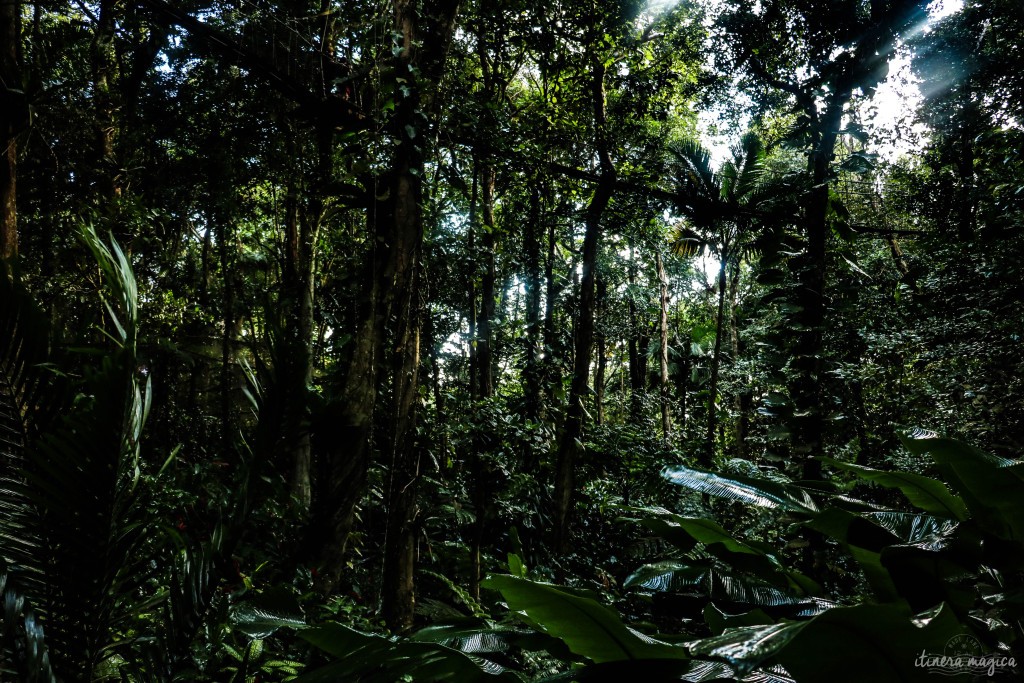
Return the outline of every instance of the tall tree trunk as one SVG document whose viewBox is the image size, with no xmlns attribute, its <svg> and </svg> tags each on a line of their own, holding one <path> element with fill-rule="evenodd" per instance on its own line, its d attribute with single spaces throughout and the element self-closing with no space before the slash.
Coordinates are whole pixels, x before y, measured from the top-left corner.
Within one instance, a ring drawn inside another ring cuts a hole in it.
<svg viewBox="0 0 1024 683">
<path fill-rule="evenodd" d="M 481 226 L 482 269 L 480 293 L 481 297 L 479 313 L 476 317 L 474 341 L 476 361 L 474 365 L 477 377 L 473 384 L 478 388 L 474 398 L 485 401 L 494 395 L 492 340 L 492 327 L 495 311 L 495 287 L 496 283 L 495 252 L 496 228 L 494 210 L 496 173 L 494 167 L 483 162 L 479 170 L 482 217 Z M 487 484 L 489 476 L 482 454 L 490 450 L 492 443 L 490 433 L 478 425 L 473 450 L 469 457 L 471 478 L 469 486 L 475 515 L 470 533 L 470 594 L 479 599 L 482 574 L 482 546 L 486 522 L 490 514 L 491 502 Z M 470 306 L 475 310 L 475 297 Z M 475 202 L 471 202 L 471 209 L 475 209 Z"/>
<path fill-rule="evenodd" d="M 799 314 L 801 328 L 797 333 L 793 350 L 792 366 L 795 371 L 789 387 L 794 406 L 793 452 L 800 460 L 802 478 L 810 480 L 821 479 L 821 462 L 813 456 L 821 454 L 824 435 L 823 392 L 823 335 L 825 320 L 825 286 L 827 274 L 826 248 L 828 231 L 827 218 L 831 164 L 845 104 L 850 96 L 850 92 L 840 91 L 831 96 L 819 126 L 819 136 L 809 160 L 812 183 L 805 215 L 806 252 L 799 265 L 797 276 L 799 286 L 796 304 L 802 309 Z"/>
<path fill-rule="evenodd" d="M 117 151 L 118 125 L 116 120 L 118 107 L 115 92 L 115 83 L 118 61 L 114 41 L 116 36 L 117 20 L 123 9 L 123 0 L 101 0 L 92 45 L 93 91 L 96 122 L 98 178 L 105 199 L 120 197 L 123 182 Z M 127 236 L 118 235 L 123 241 Z"/>
<path fill-rule="evenodd" d="M 359 320 L 340 401 L 331 406 L 323 430 L 325 474 L 328 484 L 309 529 L 319 566 L 318 589 L 323 593 L 334 592 L 344 570 L 344 552 L 353 524 L 356 506 L 364 494 L 369 461 L 371 428 L 379 380 L 387 378 L 391 393 L 382 448 L 383 461 L 391 465 L 387 496 L 388 514 L 382 599 L 385 618 L 391 629 L 403 630 L 412 624 L 413 596 L 415 485 L 418 474 L 415 447 L 415 399 L 417 395 L 421 315 L 416 293 L 422 237 L 421 188 L 424 147 L 431 134 L 423 122 L 432 120 L 432 100 L 422 88 L 439 83 L 458 8 L 459 0 L 433 0 L 419 14 L 413 0 L 393 0 L 395 25 L 402 39 L 394 67 L 412 85 L 396 107 L 393 127 L 400 135 L 386 188 L 371 178 L 367 183 L 368 196 L 376 198 L 367 216 L 374 237 L 367 263 L 367 281 L 371 283 L 360 306 Z"/>
<path fill-rule="evenodd" d="M 560 368 L 556 362 L 556 350 L 560 350 L 558 335 L 556 315 L 557 303 L 561 290 L 556 278 L 555 267 L 557 256 L 557 242 L 555 221 L 551 220 L 548 225 L 546 258 L 545 263 L 545 303 L 543 329 L 544 361 L 542 366 L 543 381 L 547 388 L 549 402 L 553 397 L 556 385 L 560 385 L 562 380 Z"/>
<path fill-rule="evenodd" d="M 752 401 L 752 391 L 747 382 L 735 392 L 734 405 L 736 413 L 736 419 L 734 428 L 735 458 L 746 458 L 746 438 L 749 427 L 749 412 Z M 739 323 L 737 311 L 737 304 L 740 275 L 740 258 L 734 261 L 729 287 L 729 314 L 732 364 L 736 363 L 740 356 L 740 344 Z"/>
<path fill-rule="evenodd" d="M 232 404 L 234 380 L 234 353 L 235 333 L 237 326 L 234 262 L 231 252 L 234 236 L 230 224 L 230 219 L 211 208 L 207 214 L 208 220 L 217 229 L 217 238 L 219 258 L 223 282 L 222 309 L 221 370 L 220 415 L 222 447 L 226 453 L 230 448 L 235 436 L 235 424 Z"/>
<path fill-rule="evenodd" d="M 475 267 L 469 269 L 467 276 L 468 307 L 469 357 L 469 395 L 472 400 L 478 400 L 480 395 L 479 388 L 479 362 L 478 325 L 479 311 L 477 299 L 478 295 L 478 284 L 477 271 Z M 477 208 L 479 193 L 479 173 L 475 159 L 472 171 L 472 180 L 469 207 L 469 222 L 467 234 L 467 251 L 474 265 L 477 248 L 476 243 L 476 234 Z"/>
<path fill-rule="evenodd" d="M 481 279 L 481 304 L 478 322 L 478 364 L 480 397 L 486 399 L 494 394 L 492 327 L 495 310 L 496 293 L 495 289 L 496 277 L 495 248 L 497 227 L 495 223 L 494 206 L 494 198 L 496 175 L 494 167 L 484 162 L 481 167 L 480 178 L 482 205 L 482 228 L 481 245 L 483 252 L 483 271 Z"/>
<path fill-rule="evenodd" d="M 639 422 L 642 418 L 642 398 L 645 391 L 645 377 L 646 373 L 645 360 L 646 348 L 641 331 L 641 325 L 634 297 L 637 274 L 635 262 L 635 249 L 632 240 L 629 245 L 629 264 L 627 270 L 627 283 L 629 287 L 627 299 L 629 330 L 627 342 L 627 348 L 630 390 L 630 417 L 635 422 Z"/>
<path fill-rule="evenodd" d="M 667 445 L 670 440 L 672 427 L 671 426 L 669 387 L 668 340 L 669 329 L 668 324 L 668 280 L 663 261 L 660 251 L 656 251 L 656 266 L 660 287 L 659 355 L 660 372 L 659 377 L 659 391 L 661 414 L 661 422 L 663 438 Z"/>
<path fill-rule="evenodd" d="M 715 334 L 715 341 L 711 367 L 711 373 L 708 397 L 708 417 L 705 450 L 700 463 L 706 467 L 712 466 L 715 452 L 716 431 L 718 427 L 717 408 L 718 389 L 721 361 L 722 340 L 725 316 L 727 252 L 723 250 L 717 279 L 718 289 L 718 299 Z"/>
<path fill-rule="evenodd" d="M 584 402 L 588 394 L 594 330 L 596 268 L 603 214 L 613 195 L 616 179 L 616 172 L 609 150 L 604 82 L 607 68 L 599 55 L 592 55 L 590 86 L 595 127 L 596 147 L 600 165 L 600 176 L 586 211 L 582 271 L 579 292 L 579 311 L 575 339 L 575 352 L 573 374 L 565 421 L 558 449 L 555 478 L 554 544 L 557 551 L 563 553 L 568 549 L 572 506 L 575 493 L 575 468 L 579 453 L 585 414 Z"/>
<path fill-rule="evenodd" d="M 290 220 L 286 220 L 287 237 L 284 294 L 286 310 L 285 319 L 285 336 L 287 351 L 284 382 L 286 399 L 283 444 L 292 466 L 291 493 L 301 514 L 309 514 L 312 501 L 312 452 L 309 407 L 309 387 L 312 381 L 314 364 L 313 349 L 316 255 L 316 245 L 324 219 L 325 189 L 332 180 L 334 168 L 334 128 L 317 121 L 314 132 L 317 155 L 317 167 L 304 210 L 289 213 Z M 334 17 L 329 0 L 320 0 L 320 40 L 321 70 L 334 59 Z M 298 197 L 290 196 L 291 200 L 298 201 Z"/>
<path fill-rule="evenodd" d="M 21 84 L 19 56 L 21 13 L 21 3 L 16 0 L 0 0 L 0 86 L 8 90 L 3 99 L 3 111 L 0 115 L 0 131 L 4 146 L 3 157 L 0 161 L 0 259 L 10 259 L 18 253 L 16 187 L 17 165 L 17 135 L 21 126 L 19 108 L 27 112 L 27 103 L 18 103 L 9 90 L 20 92 Z"/>
<path fill-rule="evenodd" d="M 373 199 L 373 207 L 367 213 L 367 230 L 370 249 L 366 256 L 363 279 L 367 284 L 357 301 L 355 326 L 347 367 L 340 383 L 342 387 L 339 400 L 332 402 L 314 437 L 313 446 L 318 455 L 318 481 L 313 499 L 311 523 L 307 532 L 307 541 L 317 573 L 316 588 L 323 594 L 333 593 L 341 579 L 348 540 L 354 526 L 356 509 L 365 492 L 370 455 L 370 446 L 383 346 L 385 311 L 383 274 L 394 254 L 382 240 L 387 233 L 383 225 L 388 219 L 388 206 L 382 201 Z M 368 197 L 380 197 L 385 191 L 372 178 L 368 183 Z"/>
<path fill-rule="evenodd" d="M 606 336 L 601 325 L 598 325 L 596 333 L 597 343 L 597 366 L 595 371 L 594 380 L 595 420 L 598 424 L 605 424 L 605 379 L 607 362 L 606 353 Z M 596 315 L 599 320 L 604 318 L 607 297 L 607 280 L 599 274 L 596 281 Z"/>
<path fill-rule="evenodd" d="M 523 374 L 525 409 L 526 419 L 536 421 L 542 417 L 542 392 L 541 371 L 542 355 L 541 318 L 541 272 L 540 256 L 541 206 L 539 190 L 535 187 L 531 190 L 529 214 L 523 240 L 524 252 L 526 299 L 526 361 Z"/>
<path fill-rule="evenodd" d="M 395 128 L 401 133 L 393 167 L 391 240 L 392 249 L 399 257 L 389 280 L 395 303 L 390 345 L 392 401 L 388 424 L 390 432 L 383 448 L 384 461 L 391 464 L 382 586 L 382 612 L 387 625 L 394 631 L 406 631 L 412 626 L 415 602 L 414 589 L 416 493 L 419 470 L 415 424 L 420 346 L 419 263 L 423 234 L 422 207 L 422 181 L 424 166 L 424 139 L 429 133 L 421 122 L 431 120 L 432 102 L 422 88 L 439 83 L 454 27 L 459 0 L 438 0 L 419 10 L 416 0 L 394 0 L 395 24 L 402 37 L 402 48 L 397 57 L 398 72 L 408 75 L 412 88 L 395 109 Z"/>
</svg>

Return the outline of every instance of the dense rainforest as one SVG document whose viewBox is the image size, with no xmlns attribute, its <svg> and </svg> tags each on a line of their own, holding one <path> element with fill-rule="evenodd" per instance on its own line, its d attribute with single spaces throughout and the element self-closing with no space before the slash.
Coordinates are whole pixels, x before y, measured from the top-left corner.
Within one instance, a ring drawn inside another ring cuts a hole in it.
<svg viewBox="0 0 1024 683">
<path fill-rule="evenodd" d="M 0 127 L 5 139 L 0 188 L 0 681 L 712 682 L 1014 680 L 1024 652 L 1024 210 L 1024 11 L 1017 0 L 343 0 L 0 0 Z"/>
</svg>

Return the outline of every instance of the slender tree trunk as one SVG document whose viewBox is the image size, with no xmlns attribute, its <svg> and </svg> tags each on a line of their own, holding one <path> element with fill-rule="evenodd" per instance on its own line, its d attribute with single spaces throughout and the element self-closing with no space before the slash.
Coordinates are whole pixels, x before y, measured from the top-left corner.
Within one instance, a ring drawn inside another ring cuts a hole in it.
<svg viewBox="0 0 1024 683">
<path fill-rule="evenodd" d="M 318 427 L 314 440 L 321 472 L 313 501 L 313 516 L 307 535 L 314 563 L 318 570 L 316 588 L 323 594 L 333 593 L 341 579 L 348 540 L 354 525 L 356 509 L 365 492 L 383 343 L 385 314 L 384 290 L 384 274 L 393 255 L 382 239 L 388 232 L 381 224 L 387 222 L 389 206 L 375 199 L 373 208 L 366 214 L 370 248 L 365 261 L 363 280 L 367 284 L 357 302 L 356 323 L 347 368 L 341 382 L 341 398 L 329 406 L 325 420 Z M 370 197 L 379 197 L 386 191 L 371 182 L 367 190 Z"/>
<path fill-rule="evenodd" d="M 736 418 L 734 430 L 735 454 L 737 458 L 746 458 L 746 438 L 749 426 L 749 412 L 751 404 L 751 386 L 742 386 L 735 392 L 734 405 L 736 413 Z M 740 274 L 740 261 L 738 257 L 734 262 L 729 287 L 730 291 L 729 300 L 729 311 L 732 364 L 736 363 L 740 356 L 740 338 L 737 308 Z"/>
<path fill-rule="evenodd" d="M 721 361 L 722 340 L 725 314 L 727 253 L 723 249 L 718 276 L 718 299 L 714 349 L 711 367 L 708 401 L 708 418 L 705 451 L 700 463 L 706 467 L 712 466 L 715 452 L 716 433 L 718 428 L 717 411 L 718 389 Z"/>
<path fill-rule="evenodd" d="M 572 506 L 575 492 L 575 468 L 579 453 L 585 415 L 584 402 L 588 394 L 594 330 L 596 268 L 603 214 L 613 195 L 616 179 L 616 171 L 609 152 L 604 84 L 606 68 L 600 57 L 593 55 L 590 82 L 600 174 L 597 185 L 586 210 L 585 220 L 586 228 L 583 246 L 582 276 L 579 291 L 579 312 L 575 340 L 575 357 L 569 401 L 557 456 L 555 482 L 555 513 L 554 544 L 557 552 L 565 553 L 568 548 Z"/>
<path fill-rule="evenodd" d="M 285 337 L 288 350 L 285 365 L 286 404 L 283 446 L 292 464 L 291 491 L 300 513 L 309 514 L 312 502 L 312 440 L 309 410 L 309 389 L 313 376 L 316 245 L 324 218 L 324 193 L 333 176 L 334 133 L 331 127 L 318 121 L 314 129 L 317 154 L 316 172 L 305 208 L 301 211 L 289 211 L 290 221 L 286 221 L 285 316 Z M 328 0 L 321 0 L 320 51 L 322 62 L 334 61 L 334 17 Z M 299 198 L 291 196 L 296 203 Z"/>
<path fill-rule="evenodd" d="M 669 381 L 668 344 L 668 279 L 660 252 L 656 250 L 656 266 L 660 287 L 660 315 L 659 330 L 660 334 L 659 353 L 659 363 L 660 367 L 659 380 L 659 390 L 662 432 L 665 443 L 669 443 L 672 429 L 670 411 Z"/>
<path fill-rule="evenodd" d="M 18 254 L 18 245 L 16 189 L 17 163 L 17 135 L 20 127 L 15 106 L 5 101 L 4 110 L 0 115 L 0 127 L 4 148 L 3 157 L 0 161 L 0 259 L 9 259 Z M 0 0 L 0 78 L 7 89 L 20 91 L 21 81 L 18 56 L 20 41 L 21 3 L 15 0 Z"/>
<path fill-rule="evenodd" d="M 235 332 L 237 326 L 234 266 L 230 247 L 235 240 L 228 218 L 211 209 L 207 219 L 216 226 L 219 257 L 223 282 L 222 309 L 221 369 L 220 416 L 223 449 L 227 452 L 234 440 L 235 428 L 232 404 L 234 381 L 234 354 Z"/>
<path fill-rule="evenodd" d="M 545 264 L 545 304 L 543 328 L 544 362 L 542 366 L 544 383 L 547 387 L 549 402 L 553 397 L 556 385 L 561 384 L 562 379 L 559 367 L 556 363 L 556 350 L 560 350 L 556 320 L 556 311 L 560 288 L 556 279 L 555 270 L 557 242 L 555 221 L 550 221 L 548 226 L 547 241 L 547 250 Z"/>
<path fill-rule="evenodd" d="M 492 325 L 495 312 L 495 289 L 496 277 L 495 248 L 497 227 L 495 223 L 494 206 L 494 198 L 496 175 L 494 167 L 486 163 L 481 166 L 482 233 L 481 242 L 483 253 L 483 273 L 481 279 L 481 304 L 478 322 L 478 364 L 480 397 L 486 399 L 494 394 L 492 334 Z"/>
<path fill-rule="evenodd" d="M 535 421 L 542 417 L 542 397 L 541 366 L 542 360 L 541 313 L 540 215 L 541 211 L 539 190 L 535 187 L 531 192 L 529 215 L 524 235 L 524 256 L 526 283 L 526 362 L 523 374 L 525 407 L 525 415 L 527 419 Z"/>
<path fill-rule="evenodd" d="M 645 380 L 646 370 L 644 366 L 645 347 L 637 307 L 634 299 L 637 274 L 636 270 L 634 245 L 630 241 L 629 248 L 629 263 L 627 271 L 627 283 L 629 287 L 629 292 L 627 297 L 628 305 L 629 335 L 627 340 L 630 392 L 630 417 L 635 422 L 639 422 L 642 418 L 642 399 L 645 389 Z"/>
<path fill-rule="evenodd" d="M 595 419 L 597 424 L 605 424 L 605 380 L 607 360 L 606 355 L 606 336 L 601 325 L 598 325 L 596 333 L 597 349 L 597 366 L 595 372 L 594 381 Z M 598 320 L 604 319 L 607 296 L 607 283 L 605 278 L 599 274 L 596 283 L 597 290 L 596 295 L 596 313 Z"/>
</svg>

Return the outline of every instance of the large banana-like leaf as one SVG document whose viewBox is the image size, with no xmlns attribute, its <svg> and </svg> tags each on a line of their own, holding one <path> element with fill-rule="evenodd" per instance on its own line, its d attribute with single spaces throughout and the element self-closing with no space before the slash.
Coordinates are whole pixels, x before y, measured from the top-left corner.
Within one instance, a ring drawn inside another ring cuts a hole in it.
<svg viewBox="0 0 1024 683">
<path fill-rule="evenodd" d="M 896 512 L 870 512 L 861 514 L 863 519 L 868 520 L 896 536 L 902 543 L 915 545 L 928 550 L 941 550 L 950 543 L 952 534 L 958 528 L 958 523 L 930 515 Z"/>
<path fill-rule="evenodd" d="M 792 512 L 810 514 L 818 513 L 818 506 L 805 489 L 795 485 L 737 475 L 724 476 L 680 466 L 665 467 L 662 473 L 664 478 L 670 482 L 702 493 L 731 499 L 766 508 L 779 508 Z"/>
<path fill-rule="evenodd" d="M 953 439 L 939 437 L 927 432 L 919 432 L 901 437 L 910 452 L 932 458 L 943 475 L 960 494 L 972 516 L 980 526 L 999 537 L 1009 540 L 1024 541 L 1024 464 L 995 456 Z"/>
<path fill-rule="evenodd" d="M 740 678 L 729 664 L 716 661 L 676 660 L 637 660 L 593 664 L 585 667 L 542 679 L 536 683 L 606 683 L 610 681 L 677 681 L 691 683 L 718 683 L 726 681 L 738 681 L 742 683 L 794 683 L 793 679 L 778 667 L 752 672 Z"/>
<path fill-rule="evenodd" d="M 779 663 L 798 681 L 810 683 L 860 683 L 864 681 L 893 682 L 922 680 L 922 671 L 915 667 L 915 660 L 923 651 L 936 652 L 951 638 L 965 632 L 947 606 L 916 616 L 900 605 L 861 605 L 833 609 L 807 621 L 730 629 L 718 636 L 687 644 L 693 656 L 725 660 L 741 674 L 770 663 Z"/>
<path fill-rule="evenodd" d="M 753 541 L 747 542 L 736 538 L 715 522 L 701 518 L 683 517 L 667 512 L 637 520 L 639 524 L 646 527 L 685 552 L 691 550 L 695 543 L 702 543 L 705 551 L 737 569 L 748 571 L 779 585 L 787 586 L 791 583 L 786 570 L 775 556 L 770 547 Z"/>
<path fill-rule="evenodd" d="M 844 509 L 834 507 L 826 509 L 803 524 L 838 541 L 842 546 L 855 560 L 863 572 L 877 599 L 884 601 L 898 601 L 899 596 L 892 579 L 881 560 L 881 551 L 886 547 L 899 541 L 899 537 L 884 526 Z"/>
<path fill-rule="evenodd" d="M 664 561 L 642 566 L 625 580 L 624 587 L 637 587 L 656 592 L 695 594 L 700 595 L 702 601 L 711 601 L 741 611 L 756 608 L 762 608 L 777 616 L 800 618 L 816 615 L 835 606 L 835 602 L 817 597 L 806 597 L 768 583 L 757 577 L 723 569 L 708 563 L 673 561 Z"/>
<path fill-rule="evenodd" d="M 877 600 L 894 601 L 901 599 L 901 591 L 896 580 L 905 587 L 907 583 L 908 572 L 903 561 L 908 557 L 906 550 L 934 553 L 943 550 L 951 544 L 959 523 L 930 515 L 892 511 L 855 514 L 838 508 L 829 508 L 804 524 L 838 541 L 857 562 L 874 592 Z M 910 553 L 918 565 L 922 562 L 934 568 L 942 568 L 947 575 L 962 574 L 967 570 L 951 565 L 946 558 L 926 555 L 923 560 L 914 553 Z M 921 585 L 932 582 L 933 578 L 923 574 L 918 577 Z M 946 595 L 932 586 L 925 592 Z"/>
<path fill-rule="evenodd" d="M 929 513 L 963 521 L 968 517 L 967 508 L 959 497 L 952 494 L 942 482 L 919 474 L 896 471 L 885 471 L 843 462 L 828 458 L 820 458 L 825 462 L 838 469 L 851 472 L 864 479 L 888 488 L 899 489 L 913 505 Z"/>
<path fill-rule="evenodd" d="M 519 681 L 517 677 L 491 662 L 470 657 L 462 652 L 434 643 L 391 640 L 381 636 L 360 632 L 338 623 L 330 623 L 300 631 L 299 636 L 338 660 L 323 667 L 305 673 L 295 680 L 299 683 L 334 683 L 338 681 L 358 681 L 362 683 L 391 683 L 402 680 L 427 683 L 447 681 L 454 683 L 495 683 Z"/>
<path fill-rule="evenodd" d="M 572 652 L 598 663 L 622 660 L 647 659 L 673 659 L 686 658 L 686 653 L 682 649 L 646 636 L 626 626 L 615 611 L 591 599 L 571 594 L 555 586 L 508 575 L 491 575 L 480 585 L 500 591 L 511 610 L 522 613 L 529 622 L 550 635 L 563 640 Z"/>
</svg>

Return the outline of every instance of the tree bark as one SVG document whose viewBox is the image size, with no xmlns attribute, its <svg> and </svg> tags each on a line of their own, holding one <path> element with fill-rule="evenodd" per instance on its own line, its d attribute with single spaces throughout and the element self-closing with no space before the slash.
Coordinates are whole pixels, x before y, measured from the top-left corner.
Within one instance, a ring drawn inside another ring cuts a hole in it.
<svg viewBox="0 0 1024 683">
<path fill-rule="evenodd" d="M 121 196 L 123 179 L 117 154 L 118 124 L 116 119 L 118 106 L 115 90 L 118 62 L 114 41 L 116 36 L 117 20 L 122 11 L 122 0 L 101 0 L 99 5 L 98 20 L 94 33 L 92 47 L 93 91 L 96 122 L 98 179 L 105 198 L 112 199 Z M 125 240 L 126 235 L 120 235 L 118 239 Z"/>
<path fill-rule="evenodd" d="M 362 303 L 350 362 L 343 382 L 342 399 L 330 407 L 323 430 L 325 471 L 328 485 L 310 528 L 319 568 L 318 589 L 323 593 L 334 592 L 343 572 L 345 547 L 352 528 L 357 504 L 364 494 L 370 453 L 370 438 L 379 380 L 387 378 L 391 396 L 386 416 L 387 430 L 381 444 L 382 457 L 389 468 L 387 536 L 385 540 L 385 572 L 382 584 L 382 609 L 388 626 L 397 632 L 411 627 L 414 607 L 413 572 L 418 454 L 415 450 L 415 415 L 422 316 L 417 295 L 419 261 L 423 235 L 420 203 L 425 147 L 430 134 L 423 121 L 431 121 L 433 100 L 425 88 L 439 83 L 459 6 L 458 0 L 434 0 L 420 13 L 412 0 L 393 0 L 395 26 L 402 39 L 395 60 L 395 70 L 411 86 L 396 105 L 393 128 L 400 135 L 385 188 L 372 178 L 367 183 L 368 196 L 375 197 L 368 215 L 372 238 L 367 261 L 367 281 L 371 284 Z"/>
<path fill-rule="evenodd" d="M 16 188 L 17 166 L 17 136 L 20 127 L 13 102 L 9 103 L 5 93 L 3 102 L 4 110 L 0 115 L 0 130 L 4 145 L 3 157 L 0 161 L 0 259 L 10 259 L 18 254 L 18 245 Z M 0 77 L 0 87 L 20 92 L 21 82 L 19 60 L 21 5 L 17 0 L 0 0 Z"/>
<path fill-rule="evenodd" d="M 823 347 L 825 316 L 825 285 L 827 277 L 827 216 L 832 159 L 845 105 L 850 96 L 848 91 L 838 91 L 830 97 L 818 128 L 819 135 L 809 160 L 812 187 L 805 213 L 806 252 L 798 266 L 797 279 L 799 286 L 796 304 L 802 308 L 799 314 L 800 327 L 796 336 L 791 364 L 795 372 L 790 382 L 790 392 L 794 406 L 793 452 L 800 460 L 802 478 L 810 480 L 822 479 L 821 464 L 814 456 L 821 454 L 824 436 L 823 391 Z"/>
<path fill-rule="evenodd" d="M 389 278 L 390 290 L 395 293 L 396 308 L 392 320 L 390 355 L 392 396 L 388 438 L 383 449 L 384 462 L 391 465 L 388 492 L 388 514 L 382 586 L 382 612 L 388 627 L 394 631 L 405 631 L 412 627 L 415 603 L 414 591 L 416 492 L 419 470 L 419 455 L 415 438 L 416 404 L 420 347 L 419 262 L 423 233 L 421 205 L 424 162 L 424 139 L 428 133 L 421 124 L 423 114 L 430 120 L 432 103 L 422 90 L 425 85 L 438 84 L 453 32 L 459 0 L 438 0 L 423 9 L 422 18 L 415 0 L 394 0 L 395 24 L 402 36 L 402 48 L 397 58 L 398 73 L 407 74 L 412 87 L 396 108 L 396 129 L 401 132 L 393 167 L 391 242 L 396 268 Z"/>
</svg>

